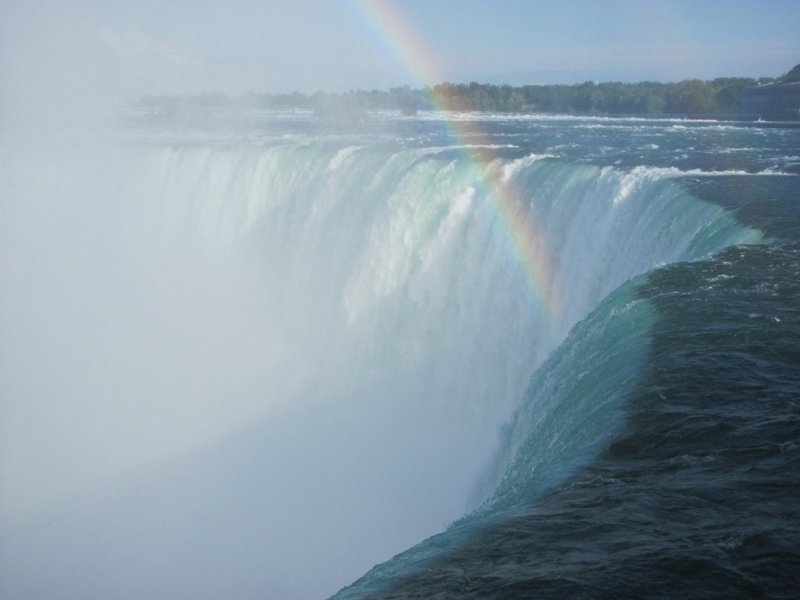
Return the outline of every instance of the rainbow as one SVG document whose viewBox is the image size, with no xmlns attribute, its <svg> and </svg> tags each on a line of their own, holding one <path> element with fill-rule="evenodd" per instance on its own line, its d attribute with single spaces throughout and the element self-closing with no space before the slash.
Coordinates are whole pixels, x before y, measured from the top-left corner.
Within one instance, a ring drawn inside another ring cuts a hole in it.
<svg viewBox="0 0 800 600">
<path fill-rule="evenodd" d="M 446 124 L 449 132 L 475 174 L 477 186 L 490 200 L 507 232 L 509 244 L 517 262 L 522 266 L 531 296 L 543 306 L 552 319 L 556 316 L 561 305 L 555 285 L 551 260 L 538 228 L 519 191 L 510 177 L 504 177 L 499 169 L 491 169 L 491 164 L 498 158 L 489 145 L 487 136 L 477 121 L 450 119 Z M 389 0 L 354 0 L 368 25 L 420 87 L 432 86 L 445 81 L 434 57 L 404 17 Z M 465 109 L 450 97 L 434 95 L 433 101 L 437 109 L 444 111 L 457 111 Z"/>
</svg>

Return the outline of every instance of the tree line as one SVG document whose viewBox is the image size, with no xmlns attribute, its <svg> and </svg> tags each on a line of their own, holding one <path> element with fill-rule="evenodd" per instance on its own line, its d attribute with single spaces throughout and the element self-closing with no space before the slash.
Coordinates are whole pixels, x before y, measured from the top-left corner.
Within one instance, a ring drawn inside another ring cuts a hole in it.
<svg viewBox="0 0 800 600">
<path fill-rule="evenodd" d="M 741 93 L 744 89 L 758 84 L 800 81 L 800 64 L 787 73 L 777 78 L 760 78 L 724 77 L 706 81 L 695 79 L 671 83 L 649 82 L 628 83 L 616 82 L 586 82 L 578 84 L 525 85 L 519 86 L 473 83 L 465 84 L 447 82 L 416 89 L 405 86 L 382 90 L 354 90 L 339 94 L 320 92 L 309 94 L 294 92 L 286 94 L 259 94 L 252 92 L 238 98 L 230 98 L 221 94 L 208 94 L 200 96 L 146 96 L 136 104 L 156 112 L 167 112 L 181 108 L 246 107 L 280 110 L 311 110 L 320 116 L 358 117 L 371 110 L 397 110 L 413 115 L 417 110 L 434 109 L 529 113 L 548 113 L 586 115 L 673 115 L 736 114 L 739 110 Z"/>
</svg>

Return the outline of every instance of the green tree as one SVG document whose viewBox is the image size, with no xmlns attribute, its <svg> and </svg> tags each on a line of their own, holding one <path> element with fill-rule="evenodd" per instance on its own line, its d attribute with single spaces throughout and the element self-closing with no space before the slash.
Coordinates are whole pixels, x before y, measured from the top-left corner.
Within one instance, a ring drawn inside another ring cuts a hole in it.
<svg viewBox="0 0 800 600">
<path fill-rule="evenodd" d="M 795 82 L 800 81 L 800 63 L 799 65 L 794 66 L 791 70 L 780 78 L 784 82 Z"/>
</svg>

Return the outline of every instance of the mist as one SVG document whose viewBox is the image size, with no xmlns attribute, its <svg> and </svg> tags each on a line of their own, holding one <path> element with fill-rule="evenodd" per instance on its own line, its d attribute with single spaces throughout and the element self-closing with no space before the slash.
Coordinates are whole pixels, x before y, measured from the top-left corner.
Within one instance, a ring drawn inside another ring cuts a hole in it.
<svg viewBox="0 0 800 600">
<path fill-rule="evenodd" d="M 0 504 L 0 595 L 11 597 L 91 597 L 304 598 L 328 596 L 372 566 L 443 528 L 476 503 L 475 482 L 497 443 L 493 436 L 523 385 L 529 368 L 521 353 L 514 373 L 498 371 L 512 383 L 498 393 L 499 409 L 468 408 L 482 385 L 458 376 L 471 368 L 464 355 L 451 364 L 444 349 L 460 342 L 460 331 L 476 309 L 461 313 L 442 330 L 445 302 L 432 314 L 390 294 L 391 255 L 383 253 L 384 268 L 370 266 L 394 226 L 391 219 L 354 235 L 347 222 L 326 221 L 319 183 L 303 181 L 301 166 L 282 159 L 270 171 L 264 148 L 193 147 L 207 135 L 193 126 L 139 135 L 118 122 L 119 98 L 128 92 L 119 54 L 97 52 L 115 44 L 141 45 L 136 68 L 151 68 L 152 86 L 172 74 L 202 70 L 198 61 L 175 59 L 157 39 L 92 27 L 91 13 L 39 6 L 6 8 L 2 61 L 2 125 L 0 153 Z M 441 294 L 448 284 L 431 274 L 412 294 Z M 310 208 L 305 224 L 290 216 L 292 201 Z M 249 206 L 228 219 L 226 204 Z M 289 211 L 271 223 L 267 207 Z M 423 341 L 437 330 L 445 336 L 437 345 Z M 263 174 L 260 188 L 250 174 Z M 354 180 L 346 192 L 362 187 Z"/>
<path fill-rule="evenodd" d="M 104 24 L 86 4 L 67 9 L 55 3 L 4 3 L 0 41 L 0 409 L 0 595 L 7 597 L 322 597 L 424 534 L 418 527 L 361 544 L 381 529 L 391 508 L 380 501 L 387 488 L 370 495 L 380 458 L 356 469 L 363 446 L 335 429 L 338 411 L 320 406 L 319 371 L 336 338 L 290 297 L 275 295 L 280 282 L 245 244 L 213 234 L 164 211 L 164 178 L 150 151 L 129 147 L 121 139 L 116 115 L 124 99 L 151 92 L 205 91 L 211 84 L 208 67 L 189 51 L 129 25 Z M 440 528 L 452 514 L 431 517 Z M 187 180 L 186 201 L 195 192 Z M 353 422 L 338 423 L 353 434 Z M 353 514 L 365 517 L 354 527 Z"/>
</svg>

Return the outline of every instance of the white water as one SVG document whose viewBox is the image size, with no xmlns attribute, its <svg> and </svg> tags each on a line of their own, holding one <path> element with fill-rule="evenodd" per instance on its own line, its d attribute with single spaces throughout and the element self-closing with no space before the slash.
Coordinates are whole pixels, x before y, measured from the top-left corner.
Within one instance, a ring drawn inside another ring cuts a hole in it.
<svg viewBox="0 0 800 600">
<path fill-rule="evenodd" d="M 552 257 L 560 304 L 551 320 L 528 291 L 524 270 L 511 251 L 508 233 L 490 200 L 481 195 L 471 166 L 435 149 L 388 149 L 380 145 L 311 141 L 264 146 L 239 142 L 127 146 L 100 154 L 71 146 L 33 153 L 4 151 L 0 185 L 3 220 L 0 267 L 3 284 L 2 319 L 0 505 L 0 590 L 13 596 L 184 597 L 314 597 L 333 592 L 372 566 L 443 528 L 482 499 L 477 483 L 497 448 L 499 430 L 517 406 L 533 371 L 594 305 L 625 280 L 665 262 L 702 257 L 725 243 L 755 241 L 719 209 L 690 199 L 660 171 L 641 169 L 628 173 L 533 158 L 493 165 L 525 190 Z"/>
</svg>

